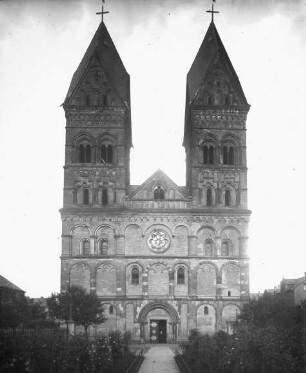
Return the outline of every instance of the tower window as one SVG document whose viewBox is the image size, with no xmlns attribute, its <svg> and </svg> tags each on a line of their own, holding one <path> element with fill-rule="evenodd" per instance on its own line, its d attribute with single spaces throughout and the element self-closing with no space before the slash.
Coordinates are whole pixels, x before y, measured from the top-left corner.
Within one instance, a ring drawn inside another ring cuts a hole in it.
<svg viewBox="0 0 306 373">
<path fill-rule="evenodd" d="M 89 189 L 85 188 L 83 191 L 83 204 L 85 205 L 89 205 Z"/>
<path fill-rule="evenodd" d="M 79 148 L 79 162 L 81 163 L 85 163 L 85 149 L 83 145 L 80 145 Z"/>
<path fill-rule="evenodd" d="M 90 104 L 90 97 L 87 93 L 85 96 L 85 105 L 89 106 Z"/>
<path fill-rule="evenodd" d="M 231 205 L 230 196 L 230 190 L 226 189 L 225 192 L 225 206 L 229 207 Z"/>
<path fill-rule="evenodd" d="M 212 206 L 212 192 L 211 188 L 208 188 L 206 194 L 207 200 L 206 202 L 207 206 Z"/>
<path fill-rule="evenodd" d="M 184 268 L 179 268 L 177 272 L 177 284 L 185 284 L 185 273 Z"/>
<path fill-rule="evenodd" d="M 228 242 L 223 242 L 221 248 L 221 255 L 224 256 L 228 256 L 229 254 L 229 246 Z"/>
<path fill-rule="evenodd" d="M 86 145 L 85 161 L 85 163 L 90 163 L 91 161 L 91 149 L 90 145 Z"/>
<path fill-rule="evenodd" d="M 226 146 L 223 146 L 223 164 L 228 164 L 228 150 Z"/>
<path fill-rule="evenodd" d="M 231 146 L 229 149 L 229 158 L 228 160 L 230 165 L 234 165 L 234 147 Z"/>
<path fill-rule="evenodd" d="M 109 307 L 109 313 L 110 315 L 114 314 L 114 308 L 111 304 Z"/>
<path fill-rule="evenodd" d="M 107 145 L 103 144 L 101 147 L 101 162 L 106 163 L 112 163 L 113 161 L 113 149 L 112 145 Z"/>
<path fill-rule="evenodd" d="M 134 285 L 139 285 L 139 270 L 135 265 L 132 270 L 131 283 Z"/>
<path fill-rule="evenodd" d="M 211 146 L 209 148 L 209 164 L 214 164 L 214 148 L 215 147 Z"/>
<path fill-rule="evenodd" d="M 102 205 L 108 205 L 108 190 L 105 188 L 103 188 L 102 191 Z"/>
<path fill-rule="evenodd" d="M 214 164 L 214 146 L 210 145 L 211 146 L 204 145 L 203 150 L 203 163 L 206 164 Z"/>
<path fill-rule="evenodd" d="M 208 308 L 206 305 L 204 308 L 204 315 L 208 315 Z"/>
<path fill-rule="evenodd" d="M 79 162 L 82 163 L 90 163 L 91 161 L 91 146 L 87 144 L 88 145 L 80 144 L 79 147 Z"/>
<path fill-rule="evenodd" d="M 157 186 L 156 188 L 155 186 L 154 193 L 154 200 L 164 200 L 165 198 L 165 194 L 163 188 L 161 186 Z"/>
<path fill-rule="evenodd" d="M 229 105 L 229 97 L 227 94 L 225 97 L 225 105 Z"/>
<path fill-rule="evenodd" d="M 231 294 L 231 291 L 228 291 L 228 295 L 230 298 Z"/>
<path fill-rule="evenodd" d="M 207 101 L 207 105 L 210 105 L 208 106 L 212 105 L 212 97 L 210 96 L 208 96 Z"/>
<path fill-rule="evenodd" d="M 99 251 L 101 255 L 106 255 L 108 252 L 108 240 L 106 239 L 101 239 L 99 242 Z"/>
<path fill-rule="evenodd" d="M 89 256 L 90 254 L 90 244 L 89 240 L 85 239 L 87 240 L 83 240 L 82 243 L 82 255 L 85 256 Z"/>
</svg>

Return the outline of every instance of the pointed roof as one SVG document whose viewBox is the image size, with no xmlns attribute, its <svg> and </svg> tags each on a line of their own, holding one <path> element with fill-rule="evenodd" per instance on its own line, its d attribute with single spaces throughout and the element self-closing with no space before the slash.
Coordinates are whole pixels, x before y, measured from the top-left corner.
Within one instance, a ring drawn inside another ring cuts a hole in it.
<svg viewBox="0 0 306 373">
<path fill-rule="evenodd" d="M 238 77 L 234 69 L 227 53 L 216 28 L 215 24 L 211 22 L 194 61 L 187 75 L 187 90 L 188 104 L 193 99 L 203 79 L 205 78 L 210 66 L 216 61 L 219 60 L 226 69 L 234 85 L 243 105 L 248 105 L 246 98 L 243 91 Z"/>
<path fill-rule="evenodd" d="M 189 198 L 185 195 L 184 189 L 180 187 L 168 176 L 160 169 L 159 169 L 153 173 L 146 181 L 135 189 L 131 191 L 131 192 L 128 197 L 128 199 L 136 199 L 139 197 L 137 196 L 141 194 L 141 191 L 145 190 L 151 187 L 151 185 L 156 183 L 160 183 L 166 187 L 167 188 L 175 190 L 177 193 L 177 198 L 175 199 L 180 199 L 184 200 Z"/>
<path fill-rule="evenodd" d="M 12 283 L 4 277 L 0 275 L 0 288 L 5 288 L 21 292 L 25 293 L 25 291 L 24 291 Z"/>
<path fill-rule="evenodd" d="M 113 86 L 127 106 L 130 107 L 130 78 L 119 55 L 104 22 L 101 22 L 85 54 L 73 76 L 65 99 L 64 104 L 67 104 L 69 99 L 80 81 L 86 69 L 93 58 L 96 57 L 106 73 Z"/>
</svg>

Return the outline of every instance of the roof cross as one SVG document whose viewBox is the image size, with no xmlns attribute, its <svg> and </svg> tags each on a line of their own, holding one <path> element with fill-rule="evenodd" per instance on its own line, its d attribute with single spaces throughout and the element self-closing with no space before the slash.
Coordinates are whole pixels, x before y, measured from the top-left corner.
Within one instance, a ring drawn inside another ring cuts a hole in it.
<svg viewBox="0 0 306 373">
<path fill-rule="evenodd" d="M 212 21 L 211 21 L 213 24 L 214 20 L 214 13 L 219 13 L 219 11 L 215 11 L 214 8 L 214 2 L 217 0 L 213 0 L 212 3 L 212 9 L 210 10 L 205 11 L 208 13 L 211 13 L 212 15 Z"/>
<path fill-rule="evenodd" d="M 102 11 L 100 12 L 96 12 L 96 15 L 101 15 L 102 19 L 102 24 L 104 21 L 104 14 L 108 14 L 110 12 L 108 11 L 104 11 L 104 7 L 103 5 L 105 2 L 105 0 L 102 0 Z"/>
</svg>

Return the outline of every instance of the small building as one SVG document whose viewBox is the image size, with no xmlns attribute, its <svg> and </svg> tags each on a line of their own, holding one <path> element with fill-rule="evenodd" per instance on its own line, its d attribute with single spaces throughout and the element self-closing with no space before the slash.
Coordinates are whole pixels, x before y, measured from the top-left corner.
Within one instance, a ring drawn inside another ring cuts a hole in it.
<svg viewBox="0 0 306 373">
<path fill-rule="evenodd" d="M 4 277 L 0 275 L 0 304 L 7 303 L 11 302 L 25 295 L 25 291 L 24 291 Z"/>
<path fill-rule="evenodd" d="M 294 301 L 296 305 L 300 305 L 302 302 L 306 300 L 306 273 L 305 271 L 305 275 L 302 277 L 296 280 L 296 282 L 294 288 Z"/>
</svg>

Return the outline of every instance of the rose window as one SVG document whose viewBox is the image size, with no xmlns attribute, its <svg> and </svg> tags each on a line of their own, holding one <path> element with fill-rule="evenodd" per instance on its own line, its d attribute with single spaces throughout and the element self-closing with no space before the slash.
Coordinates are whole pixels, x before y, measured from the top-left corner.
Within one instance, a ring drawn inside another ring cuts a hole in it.
<svg viewBox="0 0 306 373">
<path fill-rule="evenodd" d="M 163 230 L 155 229 L 149 236 L 147 242 L 150 249 L 155 252 L 164 252 L 169 247 L 170 243 L 170 238 L 168 234 L 164 231 Z"/>
</svg>

